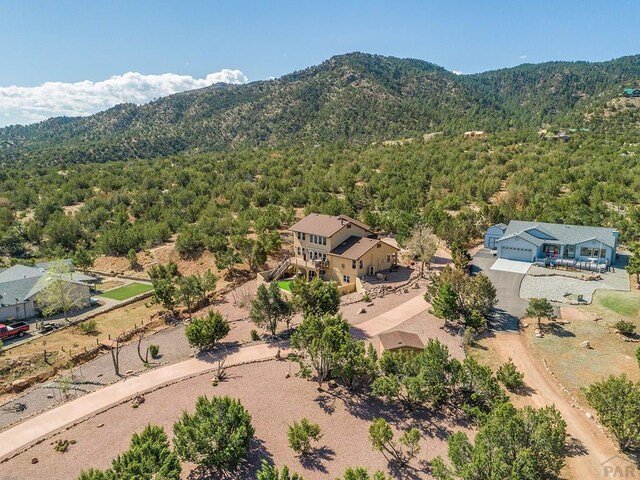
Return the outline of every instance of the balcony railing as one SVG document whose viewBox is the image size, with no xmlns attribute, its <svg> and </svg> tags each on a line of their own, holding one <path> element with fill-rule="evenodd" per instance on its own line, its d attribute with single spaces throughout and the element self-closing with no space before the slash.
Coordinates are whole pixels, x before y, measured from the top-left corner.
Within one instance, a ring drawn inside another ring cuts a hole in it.
<svg viewBox="0 0 640 480">
<path fill-rule="evenodd" d="M 309 270 L 317 270 L 329 267 L 328 261 L 324 260 L 305 260 L 301 258 L 297 257 L 291 257 L 291 264 L 295 266 Z"/>
</svg>

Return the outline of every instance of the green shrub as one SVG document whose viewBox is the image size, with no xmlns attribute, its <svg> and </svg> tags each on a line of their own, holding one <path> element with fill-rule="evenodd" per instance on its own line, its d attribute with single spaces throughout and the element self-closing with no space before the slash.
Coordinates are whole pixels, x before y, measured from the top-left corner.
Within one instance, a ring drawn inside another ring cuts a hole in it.
<svg viewBox="0 0 640 480">
<path fill-rule="evenodd" d="M 625 336 L 634 336 L 636 328 L 634 324 L 628 321 L 620 320 L 614 326 L 617 332 Z"/>
<path fill-rule="evenodd" d="M 194 347 L 201 350 L 214 347 L 216 343 L 227 335 L 230 330 L 229 322 L 223 318 L 220 312 L 209 311 L 206 317 L 202 317 L 194 318 L 185 329 L 185 334 L 190 346 Z"/>
<path fill-rule="evenodd" d="M 257 331 L 258 330 L 252 329 L 250 333 L 251 340 L 254 341 L 258 341 L 260 340 L 260 336 Z"/>
<path fill-rule="evenodd" d="M 636 351 L 636 358 L 639 365 L 640 367 L 640 346 Z"/>
<path fill-rule="evenodd" d="M 239 464 L 245 460 L 249 453 L 254 432 L 251 422 L 251 415 L 238 400 L 227 397 L 214 397 L 210 399 L 201 395 L 197 400 L 194 413 L 183 412 L 181 417 L 173 426 L 175 451 L 182 460 L 194 463 L 208 473 L 218 473 L 207 478 L 227 478 L 226 474 L 236 469 Z"/>
<path fill-rule="evenodd" d="M 524 385 L 524 374 L 518 371 L 514 363 L 510 358 L 508 362 L 500 366 L 497 372 L 496 376 L 501 383 L 510 391 L 515 391 L 521 389 Z"/>
<path fill-rule="evenodd" d="M 160 349 L 160 347 L 159 346 L 155 344 L 152 344 L 148 346 L 149 354 L 150 354 L 152 358 L 156 358 L 158 356 Z"/>
<path fill-rule="evenodd" d="M 296 453 L 304 455 L 311 450 L 311 441 L 317 441 L 322 437 L 320 428 L 318 424 L 310 422 L 307 418 L 302 418 L 301 422 L 295 422 L 290 426 L 289 426 L 287 434 L 289 445 Z"/>
<path fill-rule="evenodd" d="M 91 319 L 83 322 L 78 325 L 80 329 L 84 335 L 94 335 L 98 333 L 97 325 L 97 321 L 95 319 Z"/>
<path fill-rule="evenodd" d="M 475 338 L 476 330 L 472 327 L 467 326 L 464 331 L 462 342 L 464 347 L 468 347 L 472 346 L 475 342 Z"/>
</svg>

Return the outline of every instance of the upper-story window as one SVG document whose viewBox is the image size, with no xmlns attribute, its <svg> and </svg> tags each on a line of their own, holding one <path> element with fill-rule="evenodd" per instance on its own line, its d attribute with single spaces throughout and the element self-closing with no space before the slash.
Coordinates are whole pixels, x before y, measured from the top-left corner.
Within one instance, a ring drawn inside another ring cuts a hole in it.
<svg viewBox="0 0 640 480">
<path fill-rule="evenodd" d="M 321 236 L 322 241 L 322 245 L 326 245 L 326 242 L 327 238 L 323 236 L 322 238 Z"/>
<path fill-rule="evenodd" d="M 352 260 L 352 269 L 356 269 L 356 260 Z"/>
<path fill-rule="evenodd" d="M 359 262 L 359 267 L 361 270 L 364 266 L 364 263 L 362 259 L 360 259 Z"/>
<path fill-rule="evenodd" d="M 302 232 L 297 232 L 297 236 L 298 240 L 305 240 L 306 234 Z"/>
</svg>

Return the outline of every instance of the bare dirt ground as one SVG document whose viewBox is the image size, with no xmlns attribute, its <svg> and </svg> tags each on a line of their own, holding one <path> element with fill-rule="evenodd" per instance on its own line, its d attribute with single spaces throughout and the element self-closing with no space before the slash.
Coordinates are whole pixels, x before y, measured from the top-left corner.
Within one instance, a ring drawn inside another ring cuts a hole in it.
<svg viewBox="0 0 640 480">
<path fill-rule="evenodd" d="M 578 407 L 568 395 L 564 393 L 543 366 L 541 361 L 531 350 L 525 336 L 534 334 L 531 328 L 523 334 L 504 332 L 498 332 L 480 341 L 481 348 L 489 349 L 496 358 L 495 363 L 505 363 L 510 357 L 519 370 L 524 373 L 528 391 L 525 396 L 513 396 L 514 403 L 518 406 L 528 405 L 538 408 L 553 404 L 562 414 L 567 424 L 567 431 L 571 437 L 569 454 L 565 474 L 568 478 L 579 479 L 591 479 L 606 478 L 604 466 L 619 465 L 623 469 L 630 465 L 623 456 L 615 457 L 618 453 L 614 445 L 594 420 L 587 417 L 585 411 Z"/>
<path fill-rule="evenodd" d="M 109 280 L 102 282 L 99 284 L 99 288 L 102 292 L 113 289 L 117 288 L 124 285 L 124 281 L 114 280 Z"/>
<path fill-rule="evenodd" d="M 148 278 L 147 271 L 153 265 L 165 264 L 172 260 L 178 264 L 179 270 L 183 275 L 188 275 L 196 273 L 203 273 L 210 270 L 222 277 L 215 264 L 215 259 L 212 253 L 207 251 L 196 257 L 188 259 L 181 259 L 175 248 L 175 241 L 171 241 L 166 244 L 137 253 L 137 259 L 139 266 L 135 269 L 131 269 L 130 263 L 126 256 L 100 256 L 95 259 L 93 269 L 98 272 L 107 273 L 111 275 L 123 275 L 141 278 Z"/>
<path fill-rule="evenodd" d="M 373 451 L 368 440 L 368 425 L 375 417 L 385 417 L 397 428 L 405 429 L 415 425 L 422 431 L 421 452 L 411 463 L 412 468 L 407 478 L 430 478 L 425 471 L 425 461 L 445 453 L 446 445 L 445 439 L 449 434 L 465 428 L 464 420 L 451 419 L 440 414 L 422 413 L 412 419 L 396 408 L 387 408 L 377 400 L 348 395 L 340 389 L 318 392 L 315 383 L 294 377 L 285 379 L 291 365 L 287 362 L 270 361 L 230 368 L 228 380 L 215 387 L 210 386 L 210 375 L 205 375 L 181 382 L 146 395 L 146 402 L 134 410 L 129 403 L 116 407 L 71 428 L 40 444 L 3 464 L 2 471 L 11 472 L 11 478 L 17 480 L 64 480 L 76 478 L 84 467 L 107 468 L 113 457 L 127 448 L 131 434 L 142 430 L 148 423 L 161 424 L 170 435 L 173 424 L 184 410 L 192 410 L 198 395 L 229 395 L 239 398 L 252 415 L 256 432 L 248 467 L 234 478 L 253 478 L 262 457 L 278 465 L 287 465 L 308 480 L 335 478 L 350 466 L 365 466 L 369 468 L 387 470 L 387 463 L 381 453 Z M 302 461 L 286 444 L 286 430 L 289 424 L 304 417 L 320 424 L 323 436 L 317 445 L 317 455 Z M 77 440 L 66 453 L 56 453 L 50 443 L 58 439 Z M 182 477 L 186 479 L 192 466 L 185 465 Z M 37 465 L 30 462 L 34 457 L 39 459 Z M 256 395 L 257 391 L 269 394 Z"/>
<path fill-rule="evenodd" d="M 95 317 L 98 333 L 94 335 L 84 335 L 78 326 L 71 326 L 40 337 L 3 352 L 0 358 L 0 369 L 10 368 L 3 376 L 2 383 L 7 385 L 18 379 L 45 374 L 58 368 L 67 363 L 71 355 L 76 355 L 87 349 L 95 348 L 99 340 L 111 337 L 115 338 L 124 331 L 132 330 L 134 326 L 156 321 L 160 310 L 156 305 L 148 309 L 145 305 L 145 299 Z M 0 392 L 0 403 L 7 401 L 16 394 L 7 394 L 3 388 Z M 44 351 L 47 351 L 48 364 L 44 362 Z M 164 322 L 159 322 L 155 327 L 159 326 Z"/>
<path fill-rule="evenodd" d="M 635 355 L 640 343 L 625 341 L 624 337 L 615 332 L 611 322 L 605 319 L 597 320 L 598 316 L 583 308 L 561 307 L 562 320 L 570 323 L 553 328 L 542 338 L 535 338 L 531 326 L 524 335 L 530 349 L 539 360 L 545 359 L 551 369 L 561 382 L 581 404 L 588 405 L 580 388 L 613 375 L 625 374 L 634 381 L 640 380 L 640 373 Z M 592 348 L 584 348 L 580 345 L 587 340 Z"/>
</svg>

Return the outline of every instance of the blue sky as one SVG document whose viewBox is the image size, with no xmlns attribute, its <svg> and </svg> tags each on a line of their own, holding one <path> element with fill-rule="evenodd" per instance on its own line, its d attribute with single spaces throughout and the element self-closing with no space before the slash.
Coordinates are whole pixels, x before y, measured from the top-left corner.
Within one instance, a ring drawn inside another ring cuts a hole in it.
<svg viewBox="0 0 640 480">
<path fill-rule="evenodd" d="M 100 82 L 132 71 L 147 75 L 173 74 L 181 76 L 176 88 L 196 87 L 209 74 L 227 69 L 238 72 L 211 78 L 240 82 L 274 77 L 318 63 L 336 54 L 358 51 L 424 59 L 454 70 L 468 73 L 511 66 L 526 62 L 535 63 L 552 60 L 607 60 L 615 57 L 640 53 L 640 2 L 634 1 L 414 1 L 256 1 L 234 0 L 217 1 L 109 0 L 100 1 L 42 0 L 0 0 L 0 46 L 2 66 L 0 70 L 0 125 L 33 119 L 19 112 L 24 103 L 46 94 L 50 101 L 41 106 L 41 118 L 52 108 L 51 91 L 29 90 L 48 82 Z M 135 88 L 163 94 L 177 82 L 155 92 L 153 80 L 133 87 L 124 81 L 110 85 L 111 90 Z M 5 89 L 10 86 L 24 87 L 18 92 Z M 91 109 L 104 108 L 99 101 Z M 120 97 L 112 95 L 104 104 Z"/>
</svg>

